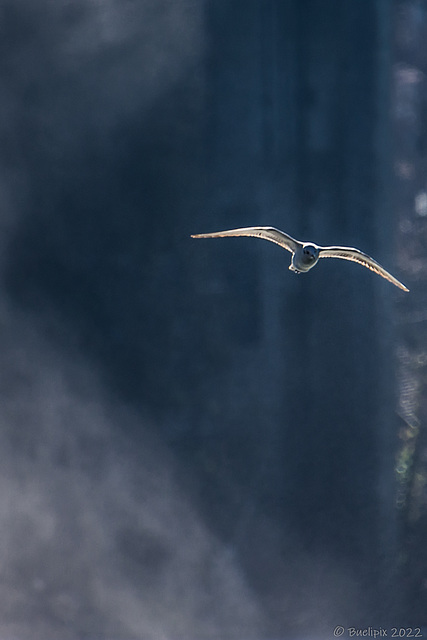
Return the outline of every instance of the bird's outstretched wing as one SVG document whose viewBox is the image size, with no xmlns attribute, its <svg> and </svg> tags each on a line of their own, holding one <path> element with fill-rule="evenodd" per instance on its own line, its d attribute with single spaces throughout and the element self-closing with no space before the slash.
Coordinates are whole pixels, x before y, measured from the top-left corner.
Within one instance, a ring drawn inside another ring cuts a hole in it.
<svg viewBox="0 0 427 640">
<path fill-rule="evenodd" d="M 355 262 L 361 264 L 384 278 L 407 293 L 410 290 L 387 271 L 370 256 L 355 248 L 335 246 L 331 246 L 329 247 L 320 247 L 319 258 L 338 258 Z"/>
<path fill-rule="evenodd" d="M 246 236 L 257 237 L 265 239 L 275 243 L 288 250 L 293 254 L 302 244 L 285 233 L 273 227 L 246 227 L 218 232 L 192 235 L 191 238 L 212 238 L 232 236 Z"/>
</svg>

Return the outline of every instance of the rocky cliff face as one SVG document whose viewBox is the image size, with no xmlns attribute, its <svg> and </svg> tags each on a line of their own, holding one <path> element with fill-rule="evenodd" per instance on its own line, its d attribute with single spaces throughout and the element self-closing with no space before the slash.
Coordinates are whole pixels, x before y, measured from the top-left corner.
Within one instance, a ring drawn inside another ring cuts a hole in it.
<svg viewBox="0 0 427 640">
<path fill-rule="evenodd" d="M 326 260 L 305 276 L 288 272 L 289 254 L 254 238 L 192 241 L 189 234 L 255 224 L 274 225 L 301 239 L 358 246 L 395 272 L 395 225 L 389 193 L 393 182 L 389 82 L 393 18 L 384 1 L 348 3 L 314 0 L 181 1 L 34 3 L 20 1 L 2 6 L 1 182 L 3 358 L 0 405 L 4 508 L 0 613 L 6 633 L 29 637 L 242 638 L 331 632 L 337 624 L 362 625 L 374 612 L 395 623 L 396 589 L 390 580 L 398 545 L 395 504 L 394 453 L 396 430 L 393 313 L 396 293 L 390 285 L 356 265 Z"/>
</svg>

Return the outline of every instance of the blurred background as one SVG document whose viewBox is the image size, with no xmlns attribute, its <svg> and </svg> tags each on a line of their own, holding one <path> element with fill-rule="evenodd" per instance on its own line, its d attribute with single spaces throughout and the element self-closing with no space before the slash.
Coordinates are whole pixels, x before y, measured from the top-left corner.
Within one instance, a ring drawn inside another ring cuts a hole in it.
<svg viewBox="0 0 427 640">
<path fill-rule="evenodd" d="M 0 347 L 0 640 L 198 640 L 332 638 L 334 627 L 379 628 L 427 626 L 427 82 L 427 1 L 414 0 L 0 0 L 0 135 Z M 297 238 L 358 247 L 376 258 L 412 290 L 407 295 L 359 265 L 327 259 L 309 274 L 297 277 L 288 270 L 290 255 L 275 245 L 248 238 L 191 241 L 190 234 L 251 225 L 274 225 Z"/>
</svg>

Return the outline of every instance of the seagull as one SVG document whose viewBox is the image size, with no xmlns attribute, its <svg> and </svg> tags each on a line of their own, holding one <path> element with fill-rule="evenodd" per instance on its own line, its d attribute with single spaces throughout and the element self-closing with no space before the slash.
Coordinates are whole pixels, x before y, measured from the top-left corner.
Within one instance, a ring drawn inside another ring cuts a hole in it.
<svg viewBox="0 0 427 640">
<path fill-rule="evenodd" d="M 320 258 L 338 258 L 358 263 L 366 267 L 387 280 L 402 290 L 408 292 L 408 288 L 388 272 L 381 265 L 368 255 L 356 248 L 340 246 L 322 246 L 309 242 L 301 242 L 274 227 L 262 226 L 260 227 L 248 227 L 209 233 L 192 235 L 191 238 L 210 238 L 243 236 L 258 237 L 275 243 L 289 251 L 292 255 L 291 263 L 289 269 L 296 273 L 307 272 L 315 266 Z"/>
</svg>

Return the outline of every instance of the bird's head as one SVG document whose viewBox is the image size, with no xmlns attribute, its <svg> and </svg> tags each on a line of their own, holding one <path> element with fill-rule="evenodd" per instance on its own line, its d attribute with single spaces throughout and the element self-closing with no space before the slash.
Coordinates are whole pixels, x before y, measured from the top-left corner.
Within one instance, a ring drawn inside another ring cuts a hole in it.
<svg viewBox="0 0 427 640">
<path fill-rule="evenodd" d="M 308 243 L 303 245 L 301 255 L 301 259 L 304 264 L 309 265 L 313 265 L 317 262 L 319 255 L 319 248 L 316 246 Z"/>
</svg>

